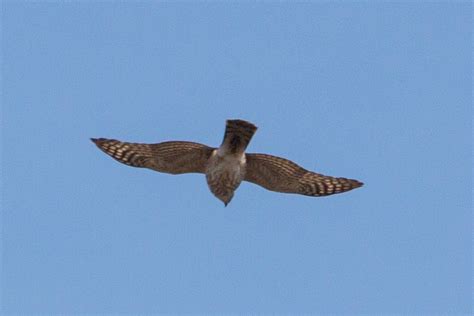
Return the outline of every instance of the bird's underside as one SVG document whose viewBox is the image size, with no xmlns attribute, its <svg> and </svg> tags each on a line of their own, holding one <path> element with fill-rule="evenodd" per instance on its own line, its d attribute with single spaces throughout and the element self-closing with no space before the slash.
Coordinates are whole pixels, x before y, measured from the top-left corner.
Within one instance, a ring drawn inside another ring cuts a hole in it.
<svg viewBox="0 0 474 316">
<path fill-rule="evenodd" d="M 278 192 L 300 194 L 310 196 L 325 196 L 348 191 L 359 187 L 364 184 L 357 180 L 327 176 L 309 171 L 289 160 L 267 154 L 245 153 L 246 148 L 257 128 L 251 123 L 241 120 L 228 120 L 223 142 L 219 148 L 214 148 L 198 143 L 182 141 L 172 141 L 153 144 L 146 144 L 123 142 L 117 140 L 101 138 L 92 140 L 100 149 L 118 161 L 129 166 L 147 168 L 160 172 L 173 174 L 194 173 L 205 173 L 210 191 L 227 205 L 233 197 L 234 192 L 243 180 L 254 183 L 272 191 Z"/>
</svg>

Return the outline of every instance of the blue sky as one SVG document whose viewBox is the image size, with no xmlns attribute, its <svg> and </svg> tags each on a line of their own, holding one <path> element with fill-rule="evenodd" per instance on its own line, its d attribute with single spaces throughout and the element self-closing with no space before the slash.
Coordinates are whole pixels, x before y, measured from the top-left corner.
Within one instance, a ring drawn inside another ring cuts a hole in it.
<svg viewBox="0 0 474 316">
<path fill-rule="evenodd" d="M 287 3 L 59 2 L 6 2 L 2 3 L 2 267 L 1 284 L 3 313 L 144 313 L 273 313 L 290 314 L 433 313 L 466 314 L 472 309 L 472 184 L 471 131 L 472 77 L 472 6 L 469 2 L 423 3 L 323 2 Z M 88 140 L 94 136 L 149 143 L 171 140 L 188 140 L 219 146 L 227 118 L 243 118 L 260 127 L 247 150 L 287 157 L 307 168 L 325 174 L 359 179 L 366 184 L 363 188 L 322 199 L 274 193 L 244 182 L 227 208 L 209 192 L 203 174 L 174 176 L 123 166 L 103 154 Z"/>
</svg>

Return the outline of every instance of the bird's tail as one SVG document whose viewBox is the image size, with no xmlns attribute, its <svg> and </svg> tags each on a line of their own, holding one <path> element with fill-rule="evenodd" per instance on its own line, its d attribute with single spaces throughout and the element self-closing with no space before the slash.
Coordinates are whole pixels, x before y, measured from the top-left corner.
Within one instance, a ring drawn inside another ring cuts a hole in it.
<svg viewBox="0 0 474 316">
<path fill-rule="evenodd" d="M 255 125 L 249 122 L 242 120 L 227 120 L 224 138 L 221 147 L 225 152 L 236 153 L 243 153 L 247 147 L 252 137 L 255 133 L 257 129 Z"/>
</svg>

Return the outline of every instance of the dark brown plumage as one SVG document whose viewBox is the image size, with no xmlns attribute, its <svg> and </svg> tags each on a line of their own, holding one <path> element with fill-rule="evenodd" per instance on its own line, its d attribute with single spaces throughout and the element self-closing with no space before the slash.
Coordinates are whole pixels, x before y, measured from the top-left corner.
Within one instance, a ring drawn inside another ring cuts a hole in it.
<svg viewBox="0 0 474 316">
<path fill-rule="evenodd" d="M 310 196 L 325 196 L 348 191 L 359 187 L 364 184 L 357 180 L 327 176 L 309 171 L 286 159 L 265 154 L 246 154 L 245 151 L 252 137 L 258 128 L 251 123 L 241 120 L 228 120 L 223 141 L 219 148 L 213 148 L 199 143 L 180 141 L 172 141 L 153 144 L 146 144 L 123 142 L 116 140 L 100 138 L 91 140 L 103 151 L 118 161 L 130 166 L 148 168 L 160 172 L 173 174 L 192 173 L 204 173 L 212 193 L 227 205 L 233 197 L 235 191 L 243 180 L 257 184 L 271 191 L 300 194 Z"/>
<path fill-rule="evenodd" d="M 135 167 L 148 168 L 160 172 L 173 174 L 192 173 L 204 173 L 206 164 L 212 152 L 213 148 L 198 143 L 181 141 L 172 141 L 153 144 L 147 144 L 123 142 L 117 140 L 101 138 L 97 139 L 90 139 L 103 151 L 118 161 L 127 165 Z"/>
<path fill-rule="evenodd" d="M 309 171 L 286 159 L 265 154 L 246 154 L 246 174 L 244 180 L 257 184 L 269 190 L 278 192 L 289 193 L 294 193 L 312 196 L 322 196 L 345 192 L 364 185 L 357 180 L 327 176 Z"/>
</svg>

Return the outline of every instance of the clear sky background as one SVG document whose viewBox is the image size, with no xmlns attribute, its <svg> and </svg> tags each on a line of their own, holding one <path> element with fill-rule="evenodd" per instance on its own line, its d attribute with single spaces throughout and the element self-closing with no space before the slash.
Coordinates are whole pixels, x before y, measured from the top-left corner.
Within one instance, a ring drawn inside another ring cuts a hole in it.
<svg viewBox="0 0 474 316">
<path fill-rule="evenodd" d="M 472 6 L 469 2 L 375 4 L 371 2 L 258 3 L 74 2 L 6 2 L 2 6 L 2 267 L 1 284 L 3 313 L 284 313 L 433 313 L 466 314 L 471 310 L 472 260 L 471 62 Z M 247 150 L 283 156 L 320 173 L 359 179 L 366 184 L 363 188 L 335 196 L 319 198 L 274 193 L 244 182 L 227 208 L 209 192 L 203 174 L 173 176 L 121 165 L 102 153 L 88 139 L 93 136 L 140 142 L 188 140 L 219 146 L 227 118 L 243 118 L 260 127 Z"/>
</svg>

